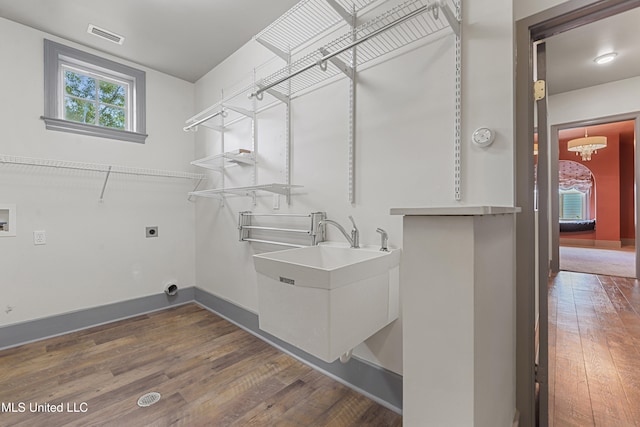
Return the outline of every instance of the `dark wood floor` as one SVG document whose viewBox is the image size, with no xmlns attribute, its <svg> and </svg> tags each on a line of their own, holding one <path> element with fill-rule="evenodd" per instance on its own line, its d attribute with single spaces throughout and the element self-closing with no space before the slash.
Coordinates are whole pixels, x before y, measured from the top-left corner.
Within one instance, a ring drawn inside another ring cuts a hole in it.
<svg viewBox="0 0 640 427">
<path fill-rule="evenodd" d="M 354 425 L 399 426 L 403 423 L 400 416 L 310 368 L 210 312 L 194 304 L 190 304 L 18 347 L 0 352 L 0 426 L 173 426 L 349 426 Z M 152 391 L 161 392 L 162 400 L 144 409 L 137 406 L 138 397 Z M 63 412 L 31 412 L 30 406 L 45 403 L 56 405 L 63 403 Z"/>
<path fill-rule="evenodd" d="M 581 273 L 561 272 L 550 282 L 549 297 L 549 424 L 554 427 L 573 426 L 610 426 L 614 427 L 640 426 L 640 281 L 630 279 Z"/>
</svg>

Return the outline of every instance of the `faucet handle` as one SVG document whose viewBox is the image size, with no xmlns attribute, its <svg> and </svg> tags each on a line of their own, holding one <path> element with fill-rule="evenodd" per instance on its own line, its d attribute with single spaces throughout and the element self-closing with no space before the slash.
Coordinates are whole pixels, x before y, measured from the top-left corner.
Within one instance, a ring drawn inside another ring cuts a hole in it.
<svg viewBox="0 0 640 427">
<path fill-rule="evenodd" d="M 376 231 L 377 232 L 381 234 L 381 246 L 380 251 L 388 252 L 388 234 L 385 230 L 381 228 L 377 228 Z"/>
<path fill-rule="evenodd" d="M 355 248 L 359 248 L 359 231 L 355 223 L 355 221 L 351 215 L 349 215 L 349 218 L 353 225 L 353 227 L 351 231 L 352 247 Z"/>
<path fill-rule="evenodd" d="M 353 224 L 353 228 L 357 230 L 357 227 L 354 219 L 353 216 L 349 215 L 348 217 L 352 223 Z"/>
</svg>

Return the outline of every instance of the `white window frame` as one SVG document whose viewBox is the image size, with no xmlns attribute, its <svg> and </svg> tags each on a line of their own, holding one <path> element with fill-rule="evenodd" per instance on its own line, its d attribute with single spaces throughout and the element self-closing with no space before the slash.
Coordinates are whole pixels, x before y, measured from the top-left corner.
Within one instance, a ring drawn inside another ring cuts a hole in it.
<svg viewBox="0 0 640 427">
<path fill-rule="evenodd" d="M 560 189 L 559 194 L 560 220 L 586 220 L 589 218 L 588 203 L 590 192 L 583 192 L 575 189 L 565 190 Z M 577 194 L 581 195 L 582 209 L 582 218 L 564 218 L 564 214 L 563 210 L 564 206 L 563 198 L 565 194 Z"/>
<path fill-rule="evenodd" d="M 92 102 L 96 105 L 96 120 L 99 124 L 100 105 L 111 105 L 100 102 L 98 93 L 99 89 L 99 82 L 104 82 L 113 83 L 125 87 L 126 93 L 126 105 L 123 107 L 114 105 L 114 107 L 123 109 L 125 112 L 125 130 L 132 131 L 135 127 L 135 120 L 133 116 L 133 110 L 130 106 L 133 104 L 132 83 L 128 78 L 115 78 L 111 75 L 107 75 L 83 68 L 82 66 L 76 66 L 65 61 L 61 61 L 61 69 L 59 75 L 60 80 L 59 85 L 59 100 L 60 104 L 58 108 L 64 115 L 65 107 L 65 98 L 68 97 L 84 101 L 92 101 L 86 99 L 67 94 L 64 91 L 66 84 L 65 72 L 69 71 L 76 74 L 86 76 L 95 79 L 97 83 L 95 98 Z"/>
<path fill-rule="evenodd" d="M 139 143 L 144 143 L 146 139 L 146 97 L 145 72 L 134 68 L 45 39 L 44 44 L 44 114 L 43 119 L 48 130 L 52 130 Z M 95 76 L 100 80 L 128 84 L 126 130 L 117 129 L 93 124 L 81 123 L 64 119 L 64 89 L 65 85 L 64 74 L 64 69 L 70 69 L 83 75 Z"/>
</svg>

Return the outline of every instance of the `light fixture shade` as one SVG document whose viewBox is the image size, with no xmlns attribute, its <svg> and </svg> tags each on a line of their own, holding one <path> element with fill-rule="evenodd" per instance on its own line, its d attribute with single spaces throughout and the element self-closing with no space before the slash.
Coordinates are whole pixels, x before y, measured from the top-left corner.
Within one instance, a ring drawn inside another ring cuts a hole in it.
<svg viewBox="0 0 640 427">
<path fill-rule="evenodd" d="M 576 152 L 576 155 L 580 154 L 583 161 L 587 161 L 591 160 L 591 155 L 599 149 L 607 148 L 607 138 L 603 136 L 586 136 L 584 137 L 575 139 L 568 141 L 567 146 L 568 151 Z"/>
<path fill-rule="evenodd" d="M 611 52 L 606 54 L 598 56 L 593 60 L 599 65 L 601 65 L 606 64 L 614 60 L 617 56 L 617 52 Z"/>
</svg>

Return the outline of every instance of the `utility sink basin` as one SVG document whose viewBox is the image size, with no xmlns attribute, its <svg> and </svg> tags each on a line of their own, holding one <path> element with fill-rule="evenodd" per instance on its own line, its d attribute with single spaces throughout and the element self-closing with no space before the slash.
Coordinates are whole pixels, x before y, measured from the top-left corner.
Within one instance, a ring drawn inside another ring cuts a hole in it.
<svg viewBox="0 0 640 427">
<path fill-rule="evenodd" d="M 390 268 L 399 265 L 400 251 L 396 249 L 389 252 L 384 252 L 370 248 L 360 248 L 356 249 L 347 247 L 326 245 L 320 245 L 268 253 L 254 256 L 256 272 L 264 274 L 289 285 L 327 289 L 335 289 L 363 279 L 387 272 Z"/>
<path fill-rule="evenodd" d="M 385 253 L 374 247 L 350 248 L 342 244 L 326 242 L 320 245 L 254 255 L 255 268 L 258 274 L 258 302 L 259 328 L 327 362 L 332 362 L 352 349 L 398 317 L 399 291 L 399 266 L 401 251 L 397 248 Z"/>
</svg>

